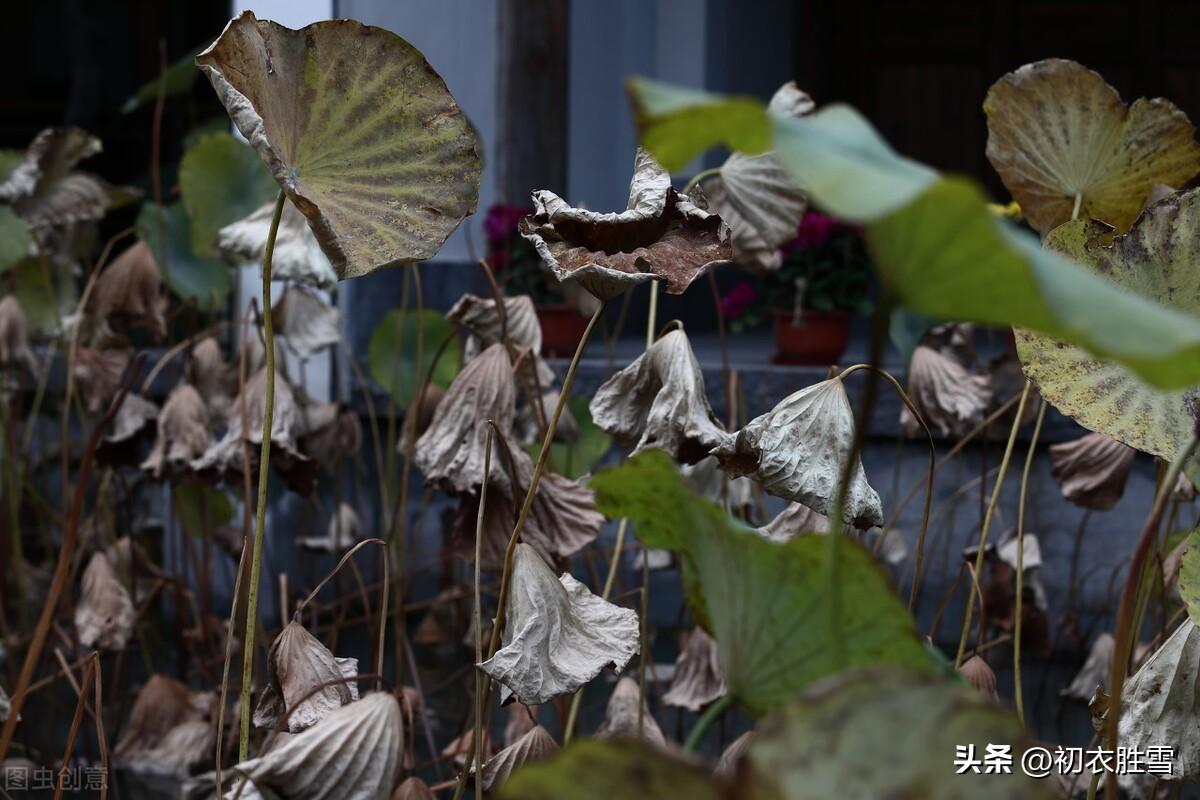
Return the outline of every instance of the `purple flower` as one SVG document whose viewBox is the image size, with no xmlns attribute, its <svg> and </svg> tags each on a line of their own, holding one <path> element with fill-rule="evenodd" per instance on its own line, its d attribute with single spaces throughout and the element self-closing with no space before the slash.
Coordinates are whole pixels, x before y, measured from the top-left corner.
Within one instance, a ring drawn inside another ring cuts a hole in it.
<svg viewBox="0 0 1200 800">
<path fill-rule="evenodd" d="M 827 242 L 839 223 L 836 219 L 828 215 L 809 210 L 805 213 L 797 230 L 796 237 L 784 247 L 788 251 L 799 248 L 817 248 L 822 246 Z"/>
<path fill-rule="evenodd" d="M 732 320 L 740 318 L 758 298 L 758 292 L 752 283 L 744 282 L 734 287 L 731 291 L 720 299 L 720 309 L 723 316 L 727 319 Z"/>
<path fill-rule="evenodd" d="M 498 203 L 490 207 L 485 218 L 483 226 L 486 238 L 492 248 L 501 248 L 513 237 L 517 235 L 517 223 L 523 217 L 533 213 L 533 209 L 510 204 Z"/>
</svg>

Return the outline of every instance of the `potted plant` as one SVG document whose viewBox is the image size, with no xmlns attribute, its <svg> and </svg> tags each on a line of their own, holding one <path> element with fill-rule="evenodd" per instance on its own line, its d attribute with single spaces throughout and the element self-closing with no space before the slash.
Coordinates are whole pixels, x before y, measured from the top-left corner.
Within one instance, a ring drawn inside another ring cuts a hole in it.
<svg viewBox="0 0 1200 800">
<path fill-rule="evenodd" d="M 869 292 L 871 270 L 869 257 L 859 230 L 822 213 L 808 210 L 803 217 L 793 240 L 783 246 L 783 265 L 765 276 L 761 293 L 750 283 L 739 284 L 723 298 L 722 305 L 735 330 L 758 324 L 769 316 L 772 321 L 775 345 L 774 364 L 833 364 L 841 357 L 847 346 L 850 321 L 855 314 L 867 313 L 873 308 Z"/>
<path fill-rule="evenodd" d="M 501 203 L 490 206 L 484 222 L 484 229 L 488 244 L 488 263 L 506 293 L 510 295 L 528 295 L 533 301 L 542 331 L 542 350 L 544 355 L 552 357 L 571 357 L 584 333 L 588 320 L 576 307 L 568 302 L 556 284 L 547 278 L 534 246 L 518 234 L 517 223 L 521 218 L 533 213 L 532 209 Z"/>
</svg>

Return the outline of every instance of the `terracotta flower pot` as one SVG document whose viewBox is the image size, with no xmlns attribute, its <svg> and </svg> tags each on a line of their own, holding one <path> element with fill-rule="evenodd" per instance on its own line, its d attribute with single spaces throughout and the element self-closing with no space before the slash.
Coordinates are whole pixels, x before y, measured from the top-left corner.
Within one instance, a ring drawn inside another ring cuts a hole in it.
<svg viewBox="0 0 1200 800">
<path fill-rule="evenodd" d="M 793 325 L 793 312 L 785 309 L 774 309 L 774 337 L 776 351 L 772 361 L 777 364 L 810 365 L 828 365 L 836 363 L 845 351 L 848 341 L 851 312 L 838 310 L 832 311 L 823 311 L 807 309 L 803 312 L 802 325 Z"/>
<path fill-rule="evenodd" d="M 536 312 L 542 331 L 542 354 L 548 357 L 571 358 L 584 334 L 588 320 L 573 307 L 566 304 L 545 304 L 536 306 Z"/>
</svg>

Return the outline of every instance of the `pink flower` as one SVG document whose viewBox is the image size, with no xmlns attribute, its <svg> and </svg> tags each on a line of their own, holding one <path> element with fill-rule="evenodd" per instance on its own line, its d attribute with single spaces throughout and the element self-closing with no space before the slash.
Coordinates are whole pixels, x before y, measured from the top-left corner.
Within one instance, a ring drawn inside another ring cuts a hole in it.
<svg viewBox="0 0 1200 800">
<path fill-rule="evenodd" d="M 720 309 L 723 316 L 727 319 L 732 320 L 740 318 L 758 298 L 758 292 L 752 283 L 744 282 L 734 287 L 731 291 L 720 299 Z"/>
<path fill-rule="evenodd" d="M 829 239 L 835 229 L 839 226 L 839 222 L 834 218 L 828 215 L 809 210 L 804 215 L 798 227 L 796 237 L 784 247 L 788 250 L 799 248 L 817 248 L 823 246 Z"/>
<path fill-rule="evenodd" d="M 492 249 L 503 248 L 511 238 L 517 235 L 517 223 L 523 217 L 533 213 L 533 209 L 509 204 L 497 203 L 490 207 L 485 218 L 483 226 L 485 235 Z"/>
</svg>

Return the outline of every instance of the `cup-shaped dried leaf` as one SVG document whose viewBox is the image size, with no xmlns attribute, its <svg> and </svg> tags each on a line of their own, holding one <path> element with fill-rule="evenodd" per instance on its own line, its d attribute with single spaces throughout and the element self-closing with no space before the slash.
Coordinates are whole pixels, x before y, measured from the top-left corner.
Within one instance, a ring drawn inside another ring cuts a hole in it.
<svg viewBox="0 0 1200 800">
<path fill-rule="evenodd" d="M 271 646 L 268 658 L 269 684 L 264 690 L 254 714 L 254 725 L 273 729 L 282 723 L 285 713 L 289 713 L 286 730 L 295 733 L 313 726 L 339 708 L 357 699 L 357 685 L 355 681 L 336 683 L 309 695 L 317 686 L 357 674 L 357 659 L 336 657 L 298 622 L 292 620 L 277 636 Z"/>
<path fill-rule="evenodd" d="M 538 725 L 537 721 L 539 712 L 539 706 L 530 706 L 517 702 L 506 707 L 507 716 L 504 731 L 504 740 L 505 747 L 512 744 Z"/>
<path fill-rule="evenodd" d="M 1160 776 L 1168 780 L 1192 779 L 1200 773 L 1200 735 L 1195 722 L 1200 711 L 1200 697 L 1198 675 L 1200 668 L 1200 632 L 1189 618 L 1145 661 L 1125 684 L 1122 694 L 1122 713 L 1119 725 L 1119 739 L 1123 746 L 1144 751 L 1151 747 L 1168 747 L 1172 757 L 1172 774 Z"/>
<path fill-rule="evenodd" d="M 955 747 L 971 745 L 982 755 L 990 745 L 1008 745 L 1014 755 L 1023 753 L 1028 744 L 1016 716 L 969 688 L 934 677 L 895 670 L 865 670 L 845 673 L 812 687 L 784 711 L 760 726 L 747 751 L 744 773 L 750 776 L 750 795 L 772 788 L 786 800 L 849 798 L 921 797 L 931 800 L 1056 797 L 1049 785 L 1014 768 L 1010 774 L 988 775 L 986 781 L 969 771 L 957 773 L 946 767 L 944 754 L 956 752 Z"/>
<path fill-rule="evenodd" d="M 225 362 L 220 346 L 214 337 L 209 336 L 196 343 L 186 364 L 185 372 L 188 382 L 195 386 L 209 408 L 213 419 L 224 420 L 231 406 L 236 387 L 236 372 Z"/>
<path fill-rule="evenodd" d="M 511 363 L 504 345 L 494 344 L 467 363 L 455 378 L 439 404 L 429 427 L 416 443 L 414 462 L 429 482 L 447 490 L 463 493 L 476 491 L 483 485 L 485 447 L 489 420 L 493 420 L 503 434 L 511 429 L 514 415 L 516 393 Z M 503 470 L 497 469 L 499 447 L 493 450 L 491 483 L 506 488 Z"/>
<path fill-rule="evenodd" d="M 278 278 L 324 289 L 333 289 L 338 277 L 303 215 L 289 202 L 284 208 L 278 228 L 272 258 L 272 275 Z M 248 262 L 261 263 L 274 211 L 274 203 L 270 202 L 260 207 L 244 219 L 221 228 L 217 238 L 218 250 L 226 261 L 238 265 Z"/>
<path fill-rule="evenodd" d="M 1112 508 L 1122 495 L 1136 456 L 1136 450 L 1101 433 L 1090 433 L 1078 439 L 1050 446 L 1049 453 L 1053 477 L 1058 481 L 1063 496 L 1077 505 L 1094 510 L 1106 510 Z"/>
<path fill-rule="evenodd" d="M 293 286 L 288 288 L 273 307 L 273 318 L 277 333 L 285 337 L 289 346 L 303 361 L 320 349 L 336 344 L 340 339 L 340 314 L 338 310 L 313 293 L 299 287 Z"/>
<path fill-rule="evenodd" d="M 96 552 L 92 556 L 82 576 L 80 598 L 76 606 L 74 619 L 80 643 L 85 648 L 95 647 L 102 650 L 123 650 L 132 630 L 135 613 L 129 593 L 120 581 L 104 552 Z"/>
<path fill-rule="evenodd" d="M 335 512 L 330 518 L 325 537 L 301 537 L 296 540 L 303 547 L 331 552 L 341 552 L 353 546 L 358 542 L 361 531 L 361 523 L 357 512 L 348 503 L 342 502 L 338 506 Z"/>
<path fill-rule="evenodd" d="M 122 252 L 97 278 L 88 307 L 88 313 L 97 320 L 112 321 L 123 327 L 142 325 L 158 339 L 166 335 L 165 312 L 168 304 L 162 286 L 159 270 L 152 251 L 146 242 L 139 241 Z"/>
<path fill-rule="evenodd" d="M 497 753 L 482 766 L 482 787 L 485 792 L 489 792 L 505 783 L 514 772 L 525 764 L 547 759 L 559 750 L 559 746 L 552 736 L 539 724 Z"/>
<path fill-rule="evenodd" d="M 1115 642 L 1113 635 L 1108 632 L 1102 632 L 1094 641 L 1083 665 L 1068 685 L 1059 691 L 1061 695 L 1087 704 L 1098 690 L 1107 687 L 1110 675 Z"/>
<path fill-rule="evenodd" d="M 158 432 L 152 451 L 140 467 L 160 479 L 165 474 L 179 473 L 187 469 L 194 460 L 202 456 L 211 444 L 208 410 L 199 392 L 189 383 L 180 383 L 172 391 L 158 416 Z"/>
<path fill-rule="evenodd" d="M 138 435 L 157 419 L 158 413 L 158 407 L 138 394 L 128 393 L 124 399 L 113 421 L 111 428 L 104 438 L 104 442 L 115 444 L 131 440 Z"/>
<path fill-rule="evenodd" d="M 210 752 L 214 731 L 209 718 L 215 699 L 211 692 L 193 692 L 182 682 L 161 674 L 154 674 L 138 693 L 129 720 L 113 752 L 119 764 L 141 772 L 160 772 L 185 777 L 192 767 L 206 759 Z"/>
<path fill-rule="evenodd" d="M 1097 359 L 1080 348 L 1026 331 L 1016 330 L 1017 351 L 1027 376 L 1035 382 L 1046 400 L 1087 429 L 1107 435 L 1143 452 L 1171 461 L 1187 439 L 1194 423 L 1185 403 L 1185 389 L 1169 391 L 1150 386 L 1128 368 L 1111 361 Z M 1197 239 L 1200 235 L 1200 191 L 1192 190 L 1166 198 L 1140 216 L 1127 234 L 1114 237 L 1099 223 L 1076 221 L 1059 227 L 1046 238 L 1046 245 L 1067 255 L 1132 294 L 1140 295 L 1170 309 L 1194 315 L 1200 312 L 1200 271 L 1195 269 Z"/>
<path fill-rule="evenodd" d="M 1076 216 L 1101 220 L 1123 231 L 1130 227 L 1155 183 L 1181 187 L 1200 170 L 1200 148 L 1193 139 L 1194 129 L 1186 114 L 1167 100 L 1140 98 L 1128 107 L 1100 75 L 1075 62 L 1062 59 L 1048 59 L 1023 66 L 994 83 L 984 103 L 989 132 L 987 156 L 1032 226 L 1043 234 Z"/>
<path fill-rule="evenodd" d="M 614 298 L 629 287 L 652 280 L 662 281 L 667 293 L 680 294 L 698 277 L 718 264 L 729 261 L 732 255 L 727 226 L 719 216 L 700 209 L 688 197 L 673 190 L 668 172 L 640 147 L 635 158 L 628 205 L 626 211 L 603 213 L 572 207 L 555 193 L 543 189 L 533 193 L 534 214 L 520 221 L 520 232 L 535 247 L 544 265 L 561 282 L 576 281 L 601 301 Z"/>
<path fill-rule="evenodd" d="M 29 345 L 27 320 L 20 303 L 14 295 L 6 295 L 0 301 L 0 369 L 25 368 L 32 376 L 36 371 L 36 362 Z"/>
<path fill-rule="evenodd" d="M 403 723 L 399 703 L 391 694 L 373 691 L 362 699 L 335 709 L 317 724 L 302 734 L 292 736 L 258 757 L 236 765 L 234 769 L 250 778 L 255 786 L 269 789 L 284 797 L 300 800 L 338 800 L 342 798 L 385 798 L 395 784 L 399 773 L 403 734 Z"/>
<path fill-rule="evenodd" d="M 566 572 L 558 579 L 535 550 L 527 544 L 519 543 L 515 552 L 502 647 L 494 656 L 478 666 L 502 684 L 501 699 L 503 704 L 515 699 L 530 705 L 540 704 L 560 695 L 573 692 L 594 678 L 608 665 L 619 672 L 639 650 L 639 625 L 636 612 L 614 605 L 593 594 L 581 583 Z"/>
<path fill-rule="evenodd" d="M 313 412 L 315 406 L 311 405 L 306 408 L 306 418 L 305 451 L 316 462 L 331 468 L 347 459 L 354 457 L 360 450 L 362 439 L 362 428 L 360 419 L 353 409 L 337 409 L 336 405 L 330 404 L 335 412 L 326 419 L 322 413 L 319 419 L 314 417 Z"/>
<path fill-rule="evenodd" d="M 400 783 L 392 793 L 390 800 L 437 800 L 436 796 L 425 782 L 416 777 L 409 777 Z"/>
<path fill-rule="evenodd" d="M 992 700 L 998 700 L 996 689 L 996 675 L 985 659 L 976 654 L 962 664 L 957 670 L 972 687 Z"/>
<path fill-rule="evenodd" d="M 81 347 L 75 352 L 74 377 L 86 407 L 90 413 L 97 413 L 105 409 L 117 392 L 123 375 L 130 358 L 130 351 L 122 349 L 99 350 Z"/>
<path fill-rule="evenodd" d="M 665 745 L 666 740 L 657 722 L 647 706 L 637 681 L 627 677 L 621 677 L 614 688 L 607 705 L 604 719 L 595 734 L 596 738 L 603 739 L 626 738 L 640 738 L 654 745 Z"/>
<path fill-rule="evenodd" d="M 726 687 L 720 667 L 717 643 L 707 632 L 697 626 L 688 635 L 685 643 L 676 659 L 675 670 L 669 689 L 661 698 L 665 704 L 684 708 L 696 712 L 725 693 Z"/>
<path fill-rule="evenodd" d="M 474 738 L 474 728 L 470 728 L 461 735 L 452 740 L 440 753 L 443 758 L 451 759 L 455 765 L 461 767 L 465 765 L 467 752 L 471 748 Z M 483 760 L 489 760 L 494 753 L 490 734 L 485 730 L 482 737 L 483 742 L 479 751 Z"/>
<path fill-rule="evenodd" d="M 705 392 L 703 374 L 683 330 L 674 330 L 659 339 L 638 359 L 614 375 L 597 390 L 590 404 L 592 418 L 597 426 L 637 452 L 650 448 L 665 449 L 677 461 L 693 464 L 706 457 L 727 435 L 712 411 Z"/>
<path fill-rule="evenodd" d="M 386 266 L 431 258 L 464 217 L 475 210 L 481 169 L 478 137 L 441 78 L 416 48 L 391 32 L 349 20 L 324 21 L 295 31 L 245 12 L 228 24 L 223 34 L 196 59 L 238 128 L 256 149 L 289 199 L 303 213 L 339 278 L 355 277 Z"/>
<path fill-rule="evenodd" d="M 792 502 L 767 524 L 756 529 L 761 535 L 770 540 L 782 543 L 788 541 L 797 535 L 805 533 L 827 533 L 830 525 L 828 517 L 818 513 L 800 503 Z"/>
<path fill-rule="evenodd" d="M 836 497 L 843 462 L 852 455 L 855 420 L 841 378 L 833 378 L 803 389 L 787 397 L 767 413 L 754 419 L 712 451 L 733 476 L 748 475 L 760 483 L 767 492 L 805 505 L 828 517 Z M 868 483 L 860 459 L 854 454 L 856 461 L 851 472 L 842 520 L 860 529 L 883 524 L 880 497 Z"/>
<path fill-rule="evenodd" d="M 973 374 L 955 360 L 931 347 L 923 345 L 915 349 L 910 360 L 908 378 L 908 394 L 921 416 L 929 426 L 943 437 L 965 435 L 983 421 L 992 398 L 989 377 L 985 374 Z M 916 436 L 924 430 L 905 406 L 901 411 L 900 422 L 907 436 Z"/>
</svg>

